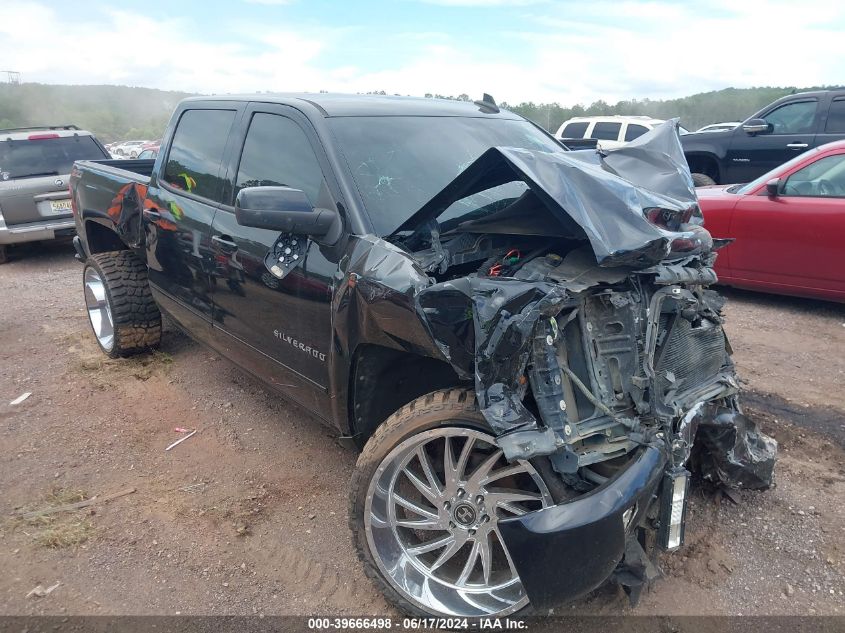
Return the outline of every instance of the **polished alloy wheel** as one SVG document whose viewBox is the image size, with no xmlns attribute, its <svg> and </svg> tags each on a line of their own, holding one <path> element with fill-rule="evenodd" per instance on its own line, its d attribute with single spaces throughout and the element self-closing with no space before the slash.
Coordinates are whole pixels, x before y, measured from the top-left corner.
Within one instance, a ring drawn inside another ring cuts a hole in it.
<svg viewBox="0 0 845 633">
<path fill-rule="evenodd" d="M 87 267 L 84 274 L 84 293 L 89 319 L 96 337 L 104 350 L 111 351 L 114 345 L 114 324 L 103 281 L 97 271 L 91 267 Z"/>
<path fill-rule="evenodd" d="M 456 427 L 441 427 L 415 435 L 395 447 L 380 464 L 370 483 L 364 516 L 368 544 L 382 573 L 402 596 L 427 612 L 457 616 L 501 616 L 520 610 L 528 601 L 513 562 L 498 529 L 498 521 L 553 505 L 552 497 L 538 472 L 527 462 L 507 463 L 491 435 L 472 429 Z"/>
</svg>

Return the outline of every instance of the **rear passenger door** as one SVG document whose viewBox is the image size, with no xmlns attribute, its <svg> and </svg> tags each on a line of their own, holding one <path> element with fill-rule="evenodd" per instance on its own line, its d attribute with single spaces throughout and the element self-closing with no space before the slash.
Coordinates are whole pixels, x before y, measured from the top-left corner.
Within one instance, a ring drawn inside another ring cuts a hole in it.
<svg viewBox="0 0 845 633">
<path fill-rule="evenodd" d="M 155 181 L 151 181 L 144 210 L 147 257 L 151 287 L 156 299 L 177 322 L 201 339 L 209 338 L 212 309 L 211 293 L 214 283 L 214 263 L 210 242 L 212 220 L 225 194 L 223 160 L 231 133 L 243 108 L 229 102 L 205 103 L 184 109 L 178 117 L 167 154 L 161 164 Z"/>
<path fill-rule="evenodd" d="M 815 141 L 816 147 L 826 143 L 845 139 L 845 95 L 833 98 L 819 133 L 817 133 Z"/>
<path fill-rule="evenodd" d="M 280 235 L 277 231 L 242 226 L 237 223 L 233 206 L 240 188 L 283 185 L 304 191 L 313 207 L 336 208 L 336 187 L 330 188 L 331 173 L 319 142 L 308 120 L 292 107 L 268 104 L 253 104 L 247 110 L 238 135 L 243 141 L 234 151 L 229 168 L 229 179 L 234 185 L 227 205 L 215 214 L 211 239 L 213 255 L 218 263 L 218 280 L 214 295 L 215 312 L 214 327 L 215 345 L 242 365 L 270 381 L 292 398 L 324 417 L 328 417 L 326 392 L 329 378 L 328 369 L 332 345 L 331 300 L 334 275 L 339 266 L 328 259 L 318 244 L 300 236 L 307 244 L 303 262 L 282 280 L 276 278 L 265 268 L 264 259 Z"/>
</svg>

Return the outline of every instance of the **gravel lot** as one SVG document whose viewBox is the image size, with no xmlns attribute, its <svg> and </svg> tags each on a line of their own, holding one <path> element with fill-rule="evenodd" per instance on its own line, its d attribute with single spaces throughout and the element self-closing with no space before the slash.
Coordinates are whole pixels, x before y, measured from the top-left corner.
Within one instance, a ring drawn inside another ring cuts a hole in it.
<svg viewBox="0 0 845 633">
<path fill-rule="evenodd" d="M 83 310 L 80 267 L 67 245 L 38 245 L 19 251 L 20 257 L 0 269 L 0 570 L 0 614 L 384 614 L 392 611 L 361 572 L 346 528 L 346 486 L 357 456 L 334 443 L 331 432 L 302 411 L 265 390 L 261 384 L 173 330 L 166 331 L 161 353 L 129 360 L 109 361 L 98 352 Z M 765 493 L 740 492 L 737 503 L 695 488 L 685 549 L 661 559 L 665 575 L 632 611 L 620 590 L 609 585 L 558 612 L 666 614 L 844 614 L 845 602 L 845 306 L 728 290 L 727 327 L 747 389 L 747 408 L 781 444 L 776 487 Z M 82 510 L 26 520 L 12 514 L 128 490 L 136 492 Z M 175 426 L 201 431 L 168 453 L 163 449 L 180 436 Z M 48 588 L 60 583 L 48 596 L 26 596 L 37 585 Z M 17 406 L 8 404 L 27 390 L 33 395 Z"/>
</svg>

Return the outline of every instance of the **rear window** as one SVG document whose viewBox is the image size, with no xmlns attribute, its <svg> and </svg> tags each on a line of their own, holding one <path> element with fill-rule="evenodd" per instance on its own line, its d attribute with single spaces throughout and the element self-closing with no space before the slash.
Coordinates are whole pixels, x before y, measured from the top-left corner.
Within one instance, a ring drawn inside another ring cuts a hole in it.
<svg viewBox="0 0 845 633">
<path fill-rule="evenodd" d="M 566 125 L 560 135 L 563 138 L 584 138 L 589 122 L 574 122 Z"/>
<path fill-rule="evenodd" d="M 614 141 L 618 139 L 622 124 L 615 122 L 597 122 L 595 125 L 591 134 L 591 138 L 599 140 L 610 140 Z"/>
<path fill-rule="evenodd" d="M 644 126 L 636 124 L 629 124 L 626 130 L 624 139 L 626 142 L 631 141 L 639 137 L 648 132 L 648 128 Z"/>
<path fill-rule="evenodd" d="M 100 148 L 91 136 L 71 136 L 63 137 L 26 140 L 0 140 L 0 180 L 7 180 L 32 177 L 69 174 L 75 160 L 98 160 L 109 158 Z"/>
<path fill-rule="evenodd" d="M 833 101 L 830 107 L 827 120 L 825 127 L 825 132 L 832 133 L 845 133 L 845 99 L 840 98 Z"/>
<path fill-rule="evenodd" d="M 175 132 L 165 168 L 164 179 L 171 186 L 220 203 L 222 194 L 222 179 L 219 175 L 226 142 L 235 114 L 233 110 L 198 110 L 185 111 L 180 119 Z"/>
</svg>

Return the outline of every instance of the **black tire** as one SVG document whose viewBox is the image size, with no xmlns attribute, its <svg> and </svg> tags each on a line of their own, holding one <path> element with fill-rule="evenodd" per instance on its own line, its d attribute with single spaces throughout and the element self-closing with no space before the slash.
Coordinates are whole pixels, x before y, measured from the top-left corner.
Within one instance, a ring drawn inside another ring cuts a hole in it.
<svg viewBox="0 0 845 633">
<path fill-rule="evenodd" d="M 490 429 L 479 409 L 473 391 L 466 389 L 446 389 L 430 393 L 404 406 L 381 424 L 366 444 L 357 461 L 355 470 L 350 481 L 349 520 L 353 544 L 366 574 L 389 601 L 402 611 L 413 616 L 430 617 L 444 615 L 424 610 L 404 597 L 383 576 L 368 543 L 364 517 L 368 492 L 371 481 L 382 462 L 395 447 L 416 434 L 440 427 L 453 426 L 470 428 L 490 433 Z M 530 461 L 543 479 L 554 501 L 558 502 L 571 495 L 571 491 L 554 475 L 547 457 Z M 530 604 L 516 612 L 524 616 L 530 608 Z"/>
<path fill-rule="evenodd" d="M 717 185 L 716 181 L 708 175 L 700 173 L 691 173 L 693 182 L 696 187 L 708 186 Z"/>
<path fill-rule="evenodd" d="M 162 327 L 161 316 L 159 309 L 153 298 L 149 287 L 146 264 L 133 251 L 116 251 L 89 256 L 83 271 L 83 279 L 88 268 L 93 268 L 102 280 L 114 327 L 113 343 L 110 349 L 103 346 L 99 338 L 95 336 L 102 351 L 111 358 L 126 357 L 156 348 L 160 344 Z"/>
</svg>

